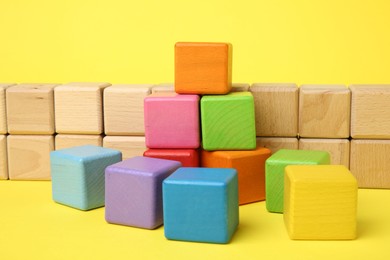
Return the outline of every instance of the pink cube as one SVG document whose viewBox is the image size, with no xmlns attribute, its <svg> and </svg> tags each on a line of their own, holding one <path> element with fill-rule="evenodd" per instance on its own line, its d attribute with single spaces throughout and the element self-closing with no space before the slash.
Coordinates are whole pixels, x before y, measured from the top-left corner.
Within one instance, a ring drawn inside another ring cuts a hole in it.
<svg viewBox="0 0 390 260">
<path fill-rule="evenodd" d="M 182 95 L 174 93 L 160 93 L 156 94 L 153 94 L 145 98 L 144 102 L 145 138 L 147 148 L 189 148 L 194 149 L 198 148 L 200 144 L 199 107 L 199 95 Z"/>
</svg>

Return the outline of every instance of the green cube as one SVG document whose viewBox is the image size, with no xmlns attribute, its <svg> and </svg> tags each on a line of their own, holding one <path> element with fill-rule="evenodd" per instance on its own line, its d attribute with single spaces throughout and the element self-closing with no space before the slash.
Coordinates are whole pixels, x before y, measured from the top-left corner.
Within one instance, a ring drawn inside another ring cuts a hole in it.
<svg viewBox="0 0 390 260">
<path fill-rule="evenodd" d="M 256 138 L 255 123 L 254 104 L 253 95 L 249 92 L 235 92 L 224 95 L 206 95 L 201 98 L 201 115 L 202 137 L 202 145 L 204 150 L 250 150 L 256 148 Z"/>
<path fill-rule="evenodd" d="M 330 164 L 330 156 L 328 152 L 323 151 L 293 150 L 281 149 L 266 160 L 265 173 L 266 171 L 266 207 L 269 212 L 283 213 L 284 189 L 284 171 L 286 166 L 291 165 L 319 165 Z"/>
</svg>

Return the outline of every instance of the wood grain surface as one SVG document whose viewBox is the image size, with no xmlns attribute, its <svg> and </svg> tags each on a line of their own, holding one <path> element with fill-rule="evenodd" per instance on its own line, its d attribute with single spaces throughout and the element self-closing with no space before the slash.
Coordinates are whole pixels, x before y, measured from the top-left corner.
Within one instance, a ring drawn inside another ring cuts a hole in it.
<svg viewBox="0 0 390 260">
<path fill-rule="evenodd" d="M 102 146 L 103 139 L 102 135 L 75 135 L 61 134 L 57 134 L 55 137 L 55 150 L 59 150 L 62 149 L 67 148 L 84 145 L 91 145 Z"/>
<path fill-rule="evenodd" d="M 8 169 L 7 152 L 7 139 L 5 135 L 0 135 L 0 179 L 8 179 Z"/>
<path fill-rule="evenodd" d="M 122 152 L 122 156 L 123 160 L 134 157 L 135 156 L 143 156 L 143 154 L 147 149 L 145 142 L 145 137 L 143 136 L 105 136 L 103 139 L 103 147 L 109 148 L 116 149 Z"/>
</svg>

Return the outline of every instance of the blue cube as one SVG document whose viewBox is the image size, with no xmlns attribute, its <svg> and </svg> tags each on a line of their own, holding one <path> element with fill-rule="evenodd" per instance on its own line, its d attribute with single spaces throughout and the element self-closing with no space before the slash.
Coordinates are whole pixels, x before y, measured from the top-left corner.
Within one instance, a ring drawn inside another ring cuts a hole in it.
<svg viewBox="0 0 390 260">
<path fill-rule="evenodd" d="M 105 188 L 105 177 L 104 173 L 106 167 L 122 160 L 122 155 L 120 151 L 91 145 L 80 146 L 64 149 L 51 152 L 50 156 L 52 183 L 52 190 L 53 200 L 58 203 L 82 210 L 88 210 L 104 206 Z"/>
<path fill-rule="evenodd" d="M 239 220 L 238 186 L 237 173 L 235 169 L 229 168 L 189 168 L 184 167 L 179 169 L 163 181 L 163 187 L 164 231 L 167 239 L 177 240 L 216 243 L 228 243 L 231 239 L 238 226 Z"/>
</svg>

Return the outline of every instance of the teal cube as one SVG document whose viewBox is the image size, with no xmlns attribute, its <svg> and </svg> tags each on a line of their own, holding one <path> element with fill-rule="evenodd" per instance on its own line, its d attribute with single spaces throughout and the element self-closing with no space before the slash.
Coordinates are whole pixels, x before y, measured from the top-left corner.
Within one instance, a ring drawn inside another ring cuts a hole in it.
<svg viewBox="0 0 390 260">
<path fill-rule="evenodd" d="M 286 166 L 291 165 L 321 165 L 330 164 L 330 156 L 328 152 L 322 151 L 296 150 L 292 150 L 282 149 L 275 153 L 266 160 L 265 170 L 266 194 L 266 207 L 269 212 L 283 213 L 284 199 L 284 171 Z"/>
<path fill-rule="evenodd" d="M 231 239 L 238 226 L 239 221 L 238 184 L 237 173 L 235 169 L 229 168 L 188 168 L 184 167 L 180 168 L 163 181 L 163 201 L 164 223 L 164 230 L 166 238 L 175 240 L 216 243 L 228 243 Z"/>
<path fill-rule="evenodd" d="M 105 188 L 105 168 L 110 165 L 118 162 L 122 160 L 122 155 L 120 151 L 91 145 L 80 146 L 64 149 L 51 152 L 50 157 L 52 184 L 52 192 L 53 200 L 58 203 L 82 210 L 88 210 L 104 206 Z"/>
<path fill-rule="evenodd" d="M 250 150 L 256 148 L 256 135 L 255 124 L 254 101 L 252 94 L 249 92 L 235 92 L 225 95 L 206 95 L 201 98 L 201 114 L 202 144 L 204 150 Z"/>
</svg>

